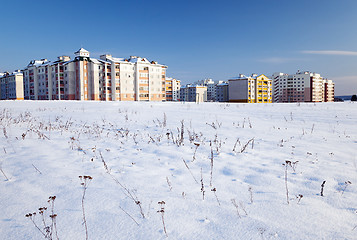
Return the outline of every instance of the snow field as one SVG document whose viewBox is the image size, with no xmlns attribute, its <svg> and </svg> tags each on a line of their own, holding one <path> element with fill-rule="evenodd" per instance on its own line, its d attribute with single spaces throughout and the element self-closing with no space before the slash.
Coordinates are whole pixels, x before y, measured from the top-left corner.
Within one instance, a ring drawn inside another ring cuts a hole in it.
<svg viewBox="0 0 357 240">
<path fill-rule="evenodd" d="M 357 137 L 357 109 L 354 103 L 290 104 L 253 104 L 118 102 L 90 102 L 60 101 L 56 102 L 2 101 L 0 105 L 0 165 L 5 175 L 0 172 L 0 203 L 2 207 L 0 218 L 0 235 L 2 239 L 41 239 L 42 235 L 24 215 L 47 205 L 48 196 L 56 196 L 55 207 L 58 235 L 60 239 L 85 239 L 81 201 L 83 190 L 78 176 L 87 175 L 93 177 L 88 186 L 84 202 L 89 239 L 336 239 L 356 239 L 357 231 L 357 159 L 356 155 Z M 286 198 L 285 167 L 286 161 L 290 161 L 295 169 L 287 166 L 287 183 L 289 194 L 289 205 Z M 164 220 L 168 238 L 164 233 L 159 201 L 164 201 Z M 320 196 L 321 185 L 325 180 L 324 197 Z M 35 220 L 41 226 L 40 217 L 36 216 Z M 203 200 L 201 179 L 205 190 Z M 180 144 L 182 128 L 184 138 Z"/>
</svg>

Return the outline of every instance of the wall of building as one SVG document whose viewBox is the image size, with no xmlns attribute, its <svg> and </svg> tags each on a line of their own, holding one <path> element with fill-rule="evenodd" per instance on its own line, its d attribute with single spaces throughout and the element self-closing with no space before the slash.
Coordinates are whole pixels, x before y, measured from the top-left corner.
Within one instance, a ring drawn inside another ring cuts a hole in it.
<svg viewBox="0 0 357 240">
<path fill-rule="evenodd" d="M 230 80 L 229 81 L 229 101 L 232 102 L 248 102 L 248 79 L 240 79 L 234 80 L 236 79 L 232 79 Z"/>
<path fill-rule="evenodd" d="M 18 71 L 11 73 L 12 74 L 7 73 L 1 76 L 0 79 L 0 99 L 3 100 L 9 99 L 10 100 L 23 100 L 24 98 L 23 83 L 23 73 L 21 73 L 19 69 Z"/>
</svg>

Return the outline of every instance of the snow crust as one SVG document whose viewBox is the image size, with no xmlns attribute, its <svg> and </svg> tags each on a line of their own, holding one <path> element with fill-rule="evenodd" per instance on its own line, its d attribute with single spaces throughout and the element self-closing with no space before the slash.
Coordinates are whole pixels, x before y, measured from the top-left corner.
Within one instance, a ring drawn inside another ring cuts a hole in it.
<svg viewBox="0 0 357 240">
<path fill-rule="evenodd" d="M 84 203 L 89 239 L 357 239 L 357 223 L 357 109 L 355 103 L 285 104 L 171 103 L 137 102 L 15 101 L 0 101 L 0 108 L 0 219 L 0 239 L 44 239 L 26 215 L 48 205 L 48 196 L 56 196 L 54 211 L 57 215 L 56 220 L 59 239 L 84 239 L 86 234 L 84 229 L 81 203 L 83 191 L 79 177 L 85 175 L 93 178 L 87 188 Z M 42 228 L 41 218 L 37 215 L 34 220 Z M 51 223 L 48 209 L 45 213 L 47 224 Z M 321 184 L 325 181 L 323 193 L 321 197 Z M 164 231 L 163 218 L 168 236 Z M 288 200 L 286 194 L 286 183 L 288 188 Z"/>
</svg>

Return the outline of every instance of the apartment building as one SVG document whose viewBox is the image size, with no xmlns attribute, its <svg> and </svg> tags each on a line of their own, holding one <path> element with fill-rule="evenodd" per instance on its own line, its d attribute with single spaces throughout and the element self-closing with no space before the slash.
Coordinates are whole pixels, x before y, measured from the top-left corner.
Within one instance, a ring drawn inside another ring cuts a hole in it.
<svg viewBox="0 0 357 240">
<path fill-rule="evenodd" d="M 180 92 L 181 84 L 180 80 L 178 80 L 174 78 L 170 78 L 166 77 L 166 101 L 180 101 Z"/>
<path fill-rule="evenodd" d="M 145 58 L 135 56 L 131 56 L 129 59 L 114 58 L 110 55 L 102 55 L 99 59 L 107 62 L 106 67 L 103 72 L 106 77 L 102 83 L 104 92 L 105 96 L 111 100 L 132 101 L 162 101 L 166 99 L 166 70 L 167 66 L 159 64 L 154 61 L 150 61 Z"/>
<path fill-rule="evenodd" d="M 214 81 L 212 79 L 208 78 L 206 79 L 197 81 L 192 84 L 194 85 L 198 85 L 207 87 L 207 101 L 213 102 L 211 101 L 216 101 L 216 85 Z"/>
<path fill-rule="evenodd" d="M 89 51 L 82 48 L 75 52 L 75 57 L 72 61 L 69 56 L 60 56 L 55 62 L 50 62 L 46 59 L 36 60 L 31 61 L 27 67 L 23 70 L 24 76 L 24 89 L 25 99 L 42 100 L 90 100 L 113 101 L 162 101 L 166 99 L 166 70 L 167 66 L 159 64 L 154 61 L 149 61 L 145 58 L 133 56 L 127 59 L 123 58 L 115 58 L 108 54 L 101 55 L 99 59 L 91 58 Z"/>
<path fill-rule="evenodd" d="M 324 102 L 334 102 L 334 95 L 335 97 L 334 90 L 334 82 L 331 80 L 324 79 L 323 82 L 323 89 L 324 93 L 323 94 L 324 98 Z"/>
<path fill-rule="evenodd" d="M 180 92 L 180 101 L 195 102 L 206 102 L 207 100 L 207 88 L 206 86 L 202 86 L 194 85 L 196 86 L 191 85 L 187 85 L 183 87 L 181 87 Z"/>
<path fill-rule="evenodd" d="M 219 81 L 216 86 L 216 98 L 215 98 L 217 102 L 228 102 L 229 100 L 229 86 L 228 82 L 220 81 Z"/>
<path fill-rule="evenodd" d="M 246 76 L 240 73 L 239 77 L 235 78 L 229 80 L 229 102 L 250 103 L 272 103 L 272 80 L 263 74 L 259 75 L 253 74 L 250 76 Z"/>
<path fill-rule="evenodd" d="M 12 73 L 4 73 L 0 74 L 0 99 L 3 100 L 9 99 L 10 100 L 23 100 L 24 98 L 23 83 L 23 76 L 22 71 L 18 70 Z"/>
<path fill-rule="evenodd" d="M 0 99 L 1 101 L 2 97 L 1 93 L 2 95 L 2 89 L 1 85 L 2 81 L 2 77 L 7 73 L 0 72 Z"/>
<path fill-rule="evenodd" d="M 48 63 L 48 59 L 43 59 L 39 60 L 33 60 L 28 64 L 26 68 L 22 70 L 23 76 L 23 83 L 24 99 L 37 100 L 38 100 L 39 83 L 38 78 L 38 74 L 39 72 L 38 67 L 40 66 Z M 42 71 L 45 68 L 41 68 Z"/>
<path fill-rule="evenodd" d="M 334 97 L 334 83 L 330 80 L 325 79 L 319 74 L 306 71 L 302 72 L 299 71 L 295 74 L 287 74 L 279 72 L 275 73 L 271 77 L 273 81 L 273 102 L 318 102 L 333 101 Z"/>
</svg>

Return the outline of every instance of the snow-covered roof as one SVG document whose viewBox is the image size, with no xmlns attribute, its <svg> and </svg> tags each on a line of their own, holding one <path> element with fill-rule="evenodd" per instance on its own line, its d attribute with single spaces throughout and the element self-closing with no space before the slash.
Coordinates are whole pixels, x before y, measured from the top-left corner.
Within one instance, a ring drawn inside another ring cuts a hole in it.
<svg viewBox="0 0 357 240">
<path fill-rule="evenodd" d="M 119 58 L 113 57 L 110 55 L 105 55 L 105 58 L 110 60 L 111 61 L 116 63 L 120 63 L 124 61 L 126 59 L 122 58 Z"/>
<path fill-rule="evenodd" d="M 14 71 L 11 75 L 22 75 L 24 74 L 20 71 L 22 70 L 16 70 L 18 71 Z"/>
<path fill-rule="evenodd" d="M 242 74 L 237 77 L 234 77 L 229 80 L 245 80 L 249 78 L 252 78 L 250 77 L 246 77 L 248 76 Z"/>
<path fill-rule="evenodd" d="M 257 75 L 259 74 L 253 74 L 250 76 L 248 76 L 241 74 L 237 77 L 234 77 L 230 79 L 229 80 L 229 81 L 240 80 L 253 80 L 258 79 L 256 78 L 261 76 L 262 76 L 262 75 L 266 77 L 267 76 L 263 74 Z"/>
<path fill-rule="evenodd" d="M 50 62 L 46 59 L 42 59 L 40 60 L 34 60 L 30 61 L 30 62 L 27 67 L 31 67 L 33 66 L 37 67 L 44 64 Z"/>
<path fill-rule="evenodd" d="M 130 58 L 128 60 L 129 62 L 134 63 L 147 63 L 149 64 L 152 63 L 145 58 L 143 58 L 135 56 L 130 56 Z"/>
<path fill-rule="evenodd" d="M 109 63 L 107 64 L 111 63 L 108 61 L 104 61 L 106 60 L 100 59 L 90 58 L 90 62 L 91 61 L 94 63 L 98 64 L 105 63 Z"/>
<path fill-rule="evenodd" d="M 80 48 L 77 52 L 74 53 L 76 54 L 81 52 L 85 52 L 89 53 L 90 52 L 83 48 Z"/>
<path fill-rule="evenodd" d="M 7 72 L 3 73 L 0 73 L 0 77 L 6 77 L 18 75 L 23 75 L 22 71 L 20 70 L 15 70 L 15 71 L 11 73 Z"/>
</svg>

